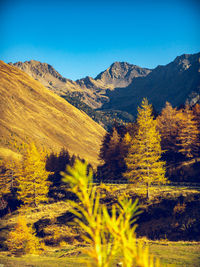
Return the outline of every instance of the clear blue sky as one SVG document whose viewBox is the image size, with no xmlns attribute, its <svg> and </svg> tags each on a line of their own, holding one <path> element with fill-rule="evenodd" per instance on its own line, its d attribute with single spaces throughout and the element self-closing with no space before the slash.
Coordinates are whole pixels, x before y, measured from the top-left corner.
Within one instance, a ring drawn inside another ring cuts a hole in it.
<svg viewBox="0 0 200 267">
<path fill-rule="evenodd" d="M 158 65 L 163 65 L 168 63 L 173 60 L 176 56 L 186 53 L 196 53 L 200 51 L 200 1 L 196 0 L 156 0 L 136 0 L 106 0 L 99 1 L 63 0 L 52 1 L 36 0 L 0 0 L 0 58 L 6 62 L 24 61 L 33 59 L 49 63 L 65 77 L 70 78 L 74 80 L 88 75 L 94 77 L 100 72 L 104 70 L 115 61 L 124 61 L 144 67 L 154 68 Z"/>
</svg>

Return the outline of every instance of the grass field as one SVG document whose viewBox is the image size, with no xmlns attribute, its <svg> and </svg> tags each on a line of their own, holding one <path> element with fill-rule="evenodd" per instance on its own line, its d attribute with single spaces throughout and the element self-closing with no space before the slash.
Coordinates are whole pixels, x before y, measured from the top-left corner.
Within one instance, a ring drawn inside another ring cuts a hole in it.
<svg viewBox="0 0 200 267">
<path fill-rule="evenodd" d="M 45 252 L 44 254 L 39 256 L 33 255 L 28 255 L 20 257 L 11 257 L 5 252 L 0 252 L 0 264 L 5 267 L 23 267 L 27 266 L 40 267 L 48 267 L 52 266 L 59 267 L 86 267 L 87 265 L 88 258 L 84 252 L 83 248 L 67 247 L 63 249 L 59 248 Z M 167 266 L 188 267 L 200 267 L 200 242 L 179 242 L 157 241 L 153 242 L 149 241 L 150 252 L 154 255 L 160 258 L 160 260 L 163 266 Z M 113 267 L 117 266 L 114 263 Z"/>
<path fill-rule="evenodd" d="M 0 267 L 21 267 L 25 266 L 40 267 L 48 267 L 52 266 L 67 267 L 86 267 L 88 259 L 84 247 L 79 245 L 79 246 L 74 243 L 71 246 L 66 244 L 60 247 L 55 245 L 54 247 L 48 246 L 46 251 L 41 256 L 31 255 L 27 255 L 19 257 L 10 256 L 7 251 L 0 252 Z M 185 242 L 181 241 L 177 242 L 170 242 L 166 240 L 153 241 L 144 239 L 149 245 L 150 253 L 161 259 L 162 266 L 171 266 L 200 267 L 200 242 Z M 36 208 L 27 209 L 23 209 L 19 212 L 25 216 L 29 224 L 32 224 L 41 219 L 49 221 L 53 228 L 58 223 L 57 219 L 71 209 L 68 201 L 60 201 L 60 202 L 41 205 Z M 193 195 L 199 194 L 199 188 L 183 187 L 174 187 L 168 185 L 163 187 L 155 186 L 151 186 L 151 198 L 150 202 L 154 203 L 161 200 L 170 198 L 177 199 L 180 195 L 185 196 L 190 196 L 191 200 L 193 199 Z M 117 196 L 124 195 L 125 192 L 127 196 L 136 195 L 140 195 L 144 194 L 145 198 L 145 191 L 143 187 L 135 188 L 133 186 L 121 185 L 114 186 L 110 185 L 100 185 L 102 192 L 102 197 L 106 199 L 113 199 Z M 9 214 L 8 214 L 1 219 L 0 228 L 4 229 L 8 228 L 12 228 L 15 224 L 18 216 L 19 210 Z M 71 232 L 69 231 L 64 233 L 70 236 Z M 5 233 L 10 230 L 1 231 L 1 234 Z M 114 263 L 113 267 L 117 266 Z"/>
</svg>

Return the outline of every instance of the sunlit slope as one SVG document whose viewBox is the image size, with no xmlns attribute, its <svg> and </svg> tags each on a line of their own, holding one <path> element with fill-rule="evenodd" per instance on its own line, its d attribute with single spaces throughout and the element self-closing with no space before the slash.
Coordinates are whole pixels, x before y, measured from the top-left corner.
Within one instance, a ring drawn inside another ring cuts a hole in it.
<svg viewBox="0 0 200 267">
<path fill-rule="evenodd" d="M 43 145 L 56 151 L 63 147 L 67 148 L 71 154 L 73 153 L 88 160 L 90 163 L 98 163 L 98 154 L 101 141 L 105 131 L 101 126 L 96 123 L 84 113 L 72 106 L 67 101 L 45 88 L 42 84 L 35 80 L 25 73 L 17 68 L 4 63 L 3 61 L 0 61 L 0 129 L 1 147 L 8 147 L 12 149 L 12 146 L 8 143 L 15 138 L 19 142 L 23 141 L 28 142 L 33 139 L 38 144 Z"/>
</svg>

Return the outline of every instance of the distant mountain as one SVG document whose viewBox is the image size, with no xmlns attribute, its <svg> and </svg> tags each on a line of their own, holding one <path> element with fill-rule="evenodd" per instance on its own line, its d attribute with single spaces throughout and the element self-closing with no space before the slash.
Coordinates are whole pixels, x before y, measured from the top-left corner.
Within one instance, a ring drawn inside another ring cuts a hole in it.
<svg viewBox="0 0 200 267">
<path fill-rule="evenodd" d="M 105 90 L 108 88 L 101 81 L 97 81 L 90 77 L 87 77 L 83 79 L 75 81 L 70 80 L 63 77 L 50 65 L 46 63 L 42 63 L 38 61 L 33 60 L 24 62 L 8 63 L 17 67 L 25 72 L 40 82 L 46 87 L 51 90 L 55 93 L 61 96 L 69 95 L 73 97 L 79 97 L 86 104 L 92 108 L 100 108 L 104 102 L 110 101 L 105 94 Z"/>
<path fill-rule="evenodd" d="M 31 61 L 11 63 L 8 63 L 17 67 L 24 71 L 35 79 L 41 82 L 45 86 L 49 89 L 61 96 L 68 95 L 72 97 L 77 97 L 86 104 L 90 107 L 94 109 L 99 108 L 106 103 L 110 101 L 107 95 L 107 91 L 113 90 L 117 87 L 125 87 L 131 83 L 133 78 L 138 77 L 143 77 L 152 71 L 151 70 L 143 68 L 124 62 L 116 62 L 112 64 L 109 68 L 102 72 L 94 79 L 88 76 L 84 78 L 74 81 L 67 79 L 63 77 L 50 65 L 46 63 L 42 63 L 38 61 L 31 60 Z"/>
<path fill-rule="evenodd" d="M 69 79 L 67 79 L 63 77 L 50 65 L 46 63 L 42 63 L 38 61 L 32 60 L 31 61 L 11 63 L 7 63 L 10 65 L 13 65 L 18 68 L 22 70 L 40 82 L 46 87 L 50 89 L 58 94 L 64 94 L 66 90 L 71 91 L 75 90 L 76 92 L 77 90 L 77 84 L 73 81 Z"/>
<path fill-rule="evenodd" d="M 112 88 L 121 87 L 126 87 L 131 83 L 134 78 L 140 77 L 144 77 L 151 72 L 151 70 L 146 68 L 142 68 L 135 65 L 130 64 L 126 62 L 115 62 L 106 70 L 100 73 L 95 79 L 95 80 L 103 82 L 106 85 L 110 85 L 114 87 Z"/>
<path fill-rule="evenodd" d="M 98 155 L 101 142 L 105 133 L 104 129 L 83 112 L 74 107 L 65 100 L 44 87 L 41 83 L 35 80 L 24 72 L 13 66 L 6 64 L 2 61 L 0 61 L 0 122 L 0 157 L 17 153 L 14 143 L 20 144 L 22 142 L 29 143 L 32 139 L 38 145 L 57 151 L 64 147 L 68 149 L 70 153 L 78 155 L 93 164 L 97 165 L 98 161 Z M 43 75 L 42 78 L 51 73 L 52 77 L 57 76 L 60 80 L 60 75 L 52 70 L 50 65 L 42 65 L 41 69 L 36 68 L 35 71 Z"/>
<path fill-rule="evenodd" d="M 34 78 L 38 80 L 49 89 L 72 102 L 72 104 L 80 102 L 78 107 L 82 106 L 81 101 L 85 104 L 85 111 L 91 109 L 103 110 L 105 117 L 107 112 L 116 111 L 118 112 L 115 118 L 118 118 L 118 114 L 124 118 L 124 114 L 126 118 L 130 117 L 130 121 L 134 119 L 126 113 L 120 113 L 125 111 L 135 116 L 137 111 L 137 107 L 141 102 L 143 97 L 147 97 L 154 107 L 159 112 L 168 100 L 174 106 L 178 106 L 183 104 L 188 100 L 192 105 L 200 100 L 200 53 L 192 55 L 186 54 L 179 56 L 172 62 L 164 66 L 159 66 L 152 70 L 124 62 L 114 62 L 109 68 L 102 72 L 94 78 L 88 76 L 82 79 L 75 81 L 70 80 L 63 77 L 51 66 L 47 64 L 32 60 L 24 63 L 20 62 L 14 63 L 14 65 L 26 72 Z M 98 122 L 105 126 L 105 122 L 99 119 L 99 115 L 95 113 L 90 117 L 97 118 Z M 108 124 L 112 123 L 108 120 Z M 89 116 L 92 113 L 88 112 Z"/>
<path fill-rule="evenodd" d="M 141 103 L 143 97 L 147 97 L 154 106 L 157 111 L 160 111 L 164 106 L 166 101 L 170 102 L 174 106 L 178 106 L 184 104 L 188 100 L 193 104 L 199 101 L 200 91 L 200 53 L 192 55 L 185 54 L 176 58 L 174 61 L 164 66 L 159 66 L 154 69 L 147 75 L 143 77 L 134 77 L 130 85 L 125 88 L 118 88 L 114 91 L 109 91 L 107 95 L 110 101 L 103 105 L 102 109 L 116 109 L 125 111 L 135 115 L 137 110 L 137 106 Z"/>
</svg>

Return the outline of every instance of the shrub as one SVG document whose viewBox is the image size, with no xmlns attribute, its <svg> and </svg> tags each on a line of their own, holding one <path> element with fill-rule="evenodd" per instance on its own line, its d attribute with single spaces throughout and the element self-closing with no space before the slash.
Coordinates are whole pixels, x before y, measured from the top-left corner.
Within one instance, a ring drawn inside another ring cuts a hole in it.
<svg viewBox="0 0 200 267">
<path fill-rule="evenodd" d="M 42 247 L 40 244 L 39 240 L 35 235 L 34 231 L 29 227 L 27 225 L 25 218 L 19 215 L 17 223 L 14 229 L 9 233 L 8 238 L 6 242 L 8 249 L 11 253 L 17 256 L 21 256 L 20 255 L 29 253 L 30 254 L 40 254 L 40 250 Z"/>
</svg>

